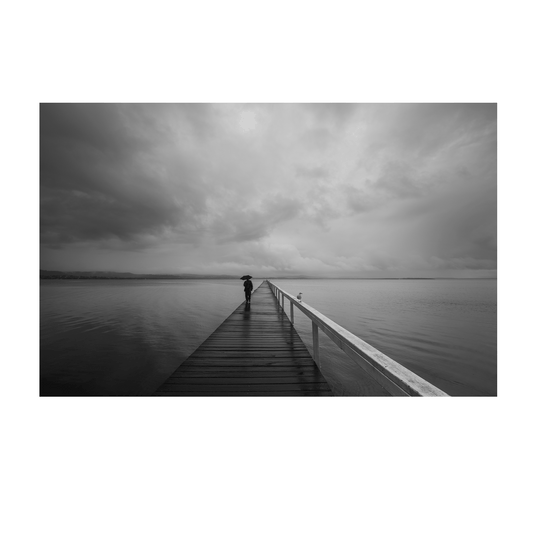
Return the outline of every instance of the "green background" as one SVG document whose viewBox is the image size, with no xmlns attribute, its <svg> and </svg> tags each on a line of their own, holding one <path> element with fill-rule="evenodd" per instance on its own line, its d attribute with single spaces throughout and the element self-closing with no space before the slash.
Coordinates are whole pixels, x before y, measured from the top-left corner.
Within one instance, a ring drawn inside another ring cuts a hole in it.
<svg viewBox="0 0 533 533">
<path fill-rule="evenodd" d="M 525 529 L 531 467 L 528 417 L 373 417 L 152 417 L 16 417 L 16 87 L 18 83 L 148 82 L 155 83 L 325 83 L 466 83 L 517 82 L 518 127 L 523 133 L 531 113 L 530 98 L 519 97 L 530 92 L 530 18 L 517 2 L 283 2 L 53 2 L 10 2 L 0 8 L 2 51 L 2 238 L 6 252 L 2 266 L 2 349 L 3 481 L 7 490 L 2 521 L 8 531 L 151 531 L 163 528 L 180 531 L 388 531 L 513 531 Z M 520 361 L 521 375 L 528 375 L 528 361 Z"/>
</svg>

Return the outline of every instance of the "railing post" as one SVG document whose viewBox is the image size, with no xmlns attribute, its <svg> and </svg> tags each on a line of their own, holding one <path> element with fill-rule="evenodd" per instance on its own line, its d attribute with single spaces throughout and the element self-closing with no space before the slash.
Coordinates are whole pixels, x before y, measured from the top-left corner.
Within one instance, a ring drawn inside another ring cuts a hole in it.
<svg viewBox="0 0 533 533">
<path fill-rule="evenodd" d="M 295 324 L 294 323 L 294 306 L 292 300 L 290 303 L 290 317 L 291 323 Z"/>
<path fill-rule="evenodd" d="M 318 327 L 316 323 L 312 321 L 312 327 L 313 349 L 313 357 L 318 367 L 319 365 L 319 346 Z"/>
<path fill-rule="evenodd" d="M 283 293 L 282 292 L 281 299 L 281 307 L 283 311 L 284 309 L 284 300 L 285 298 Z"/>
</svg>

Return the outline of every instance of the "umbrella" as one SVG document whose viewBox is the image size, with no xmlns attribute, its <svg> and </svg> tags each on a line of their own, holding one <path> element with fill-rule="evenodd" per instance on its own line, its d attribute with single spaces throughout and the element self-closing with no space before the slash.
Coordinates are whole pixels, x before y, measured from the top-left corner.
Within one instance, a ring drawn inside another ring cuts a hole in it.
<svg viewBox="0 0 533 533">
<path fill-rule="evenodd" d="M 249 275 L 244 275 L 246 276 L 243 276 L 239 279 L 243 280 L 250 279 L 253 277 Z"/>
</svg>

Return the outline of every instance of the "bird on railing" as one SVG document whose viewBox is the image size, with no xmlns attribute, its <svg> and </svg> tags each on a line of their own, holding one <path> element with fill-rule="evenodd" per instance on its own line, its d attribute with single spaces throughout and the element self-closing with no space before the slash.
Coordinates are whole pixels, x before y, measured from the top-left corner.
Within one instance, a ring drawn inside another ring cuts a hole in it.
<svg viewBox="0 0 533 533">
<path fill-rule="evenodd" d="M 297 299 L 300 303 L 302 300 L 302 293 L 300 292 L 297 296 Z"/>
</svg>

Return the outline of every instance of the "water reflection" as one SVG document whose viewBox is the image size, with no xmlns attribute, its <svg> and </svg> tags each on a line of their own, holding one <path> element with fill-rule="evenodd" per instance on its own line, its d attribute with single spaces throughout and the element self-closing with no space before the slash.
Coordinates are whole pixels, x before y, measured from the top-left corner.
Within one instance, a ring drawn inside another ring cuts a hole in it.
<svg viewBox="0 0 533 533">
<path fill-rule="evenodd" d="M 307 303 L 422 377 L 451 395 L 497 395 L 496 310 L 496 280 L 280 280 L 279 286 L 293 294 L 303 291 L 307 294 Z M 352 394 L 351 380 L 358 366 L 325 335 L 320 334 L 322 362 L 324 373 L 334 388 L 336 394 Z M 295 326 L 308 348 L 312 349 L 311 321 L 299 312 L 295 314 Z"/>
<path fill-rule="evenodd" d="M 41 395 L 149 395 L 243 302 L 241 281 L 209 280 L 136 281 L 112 280 L 66 281 L 41 281 L 40 349 Z M 496 395 L 496 282 L 491 280 L 436 280 L 426 281 L 362 280 L 279 280 L 280 287 L 293 294 L 303 291 L 309 304 L 388 355 L 452 395 Z M 351 373 L 355 364 L 325 336 L 320 334 L 321 364 L 337 394 L 351 394 Z M 311 321 L 295 309 L 295 325 L 306 345 L 312 350 Z M 243 306 L 242 321 L 247 325 L 253 310 L 250 304 Z M 279 306 L 275 317 L 282 313 Z"/>
<path fill-rule="evenodd" d="M 240 283 L 222 280 L 191 281 L 187 280 L 157 281 L 102 280 L 76 281 L 41 281 L 40 338 L 40 355 L 41 395 L 150 395 L 174 369 L 199 346 L 242 301 L 242 291 L 236 290 Z"/>
</svg>

